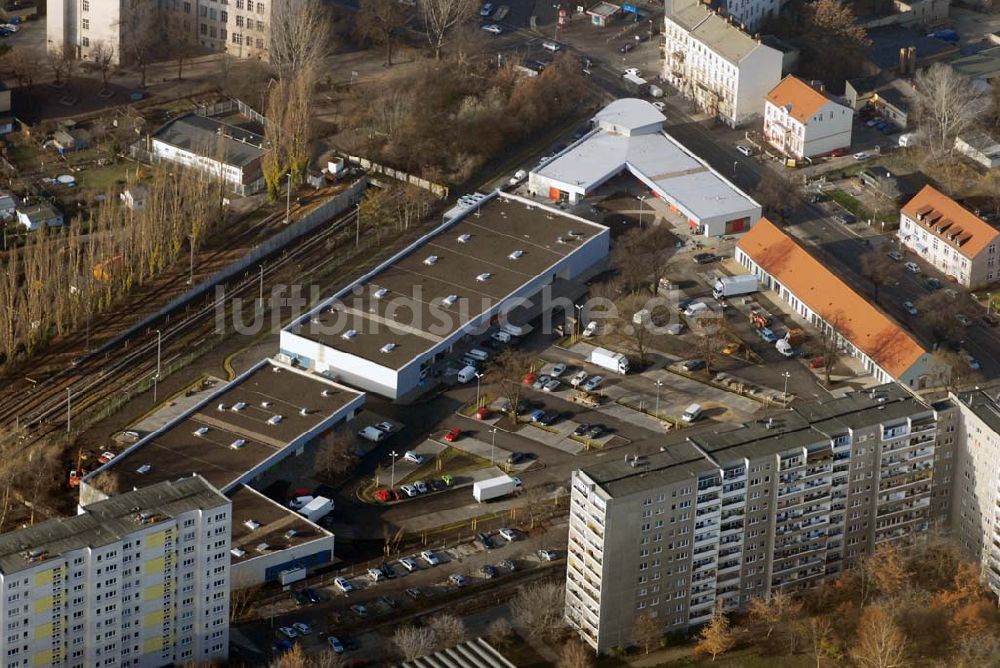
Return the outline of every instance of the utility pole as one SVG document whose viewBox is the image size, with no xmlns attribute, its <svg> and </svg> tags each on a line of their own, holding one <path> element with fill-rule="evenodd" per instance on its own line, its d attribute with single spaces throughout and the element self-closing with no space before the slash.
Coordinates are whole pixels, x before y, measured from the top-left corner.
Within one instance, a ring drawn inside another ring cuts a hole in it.
<svg viewBox="0 0 1000 668">
<path fill-rule="evenodd" d="M 263 310 L 263 292 L 264 288 L 263 283 L 264 278 L 263 273 L 263 266 L 262 263 L 259 267 L 259 296 L 258 300 L 260 305 L 261 310 Z"/>
<path fill-rule="evenodd" d="M 157 368 L 156 375 L 159 379 L 161 372 L 161 349 L 162 337 L 161 330 L 157 329 L 156 331 L 157 337 Z"/>
<path fill-rule="evenodd" d="M 356 206 L 356 249 L 359 245 L 360 239 L 360 201 Z"/>
<path fill-rule="evenodd" d="M 67 386 L 67 434 L 71 433 L 71 388 Z"/>
<path fill-rule="evenodd" d="M 284 222 L 287 225 L 290 221 L 290 201 L 291 179 L 291 171 L 287 175 L 286 205 L 286 214 Z"/>
<path fill-rule="evenodd" d="M 394 487 L 394 471 L 396 458 L 398 457 L 398 453 L 394 450 L 389 453 L 392 461 L 391 466 L 391 479 L 390 488 Z"/>
<path fill-rule="evenodd" d="M 498 430 L 495 426 L 489 430 L 492 436 L 491 441 L 491 453 L 490 462 L 492 466 L 494 463 L 495 437 Z"/>
<path fill-rule="evenodd" d="M 189 235 L 189 239 L 190 243 L 189 246 L 190 250 L 189 271 L 189 276 L 188 285 L 193 285 L 193 268 L 194 246 L 194 235 Z"/>
</svg>

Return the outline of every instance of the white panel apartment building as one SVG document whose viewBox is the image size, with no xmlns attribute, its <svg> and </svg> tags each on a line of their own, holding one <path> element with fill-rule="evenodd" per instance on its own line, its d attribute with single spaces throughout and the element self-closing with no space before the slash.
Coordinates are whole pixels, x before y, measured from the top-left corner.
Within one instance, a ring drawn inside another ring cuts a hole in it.
<svg viewBox="0 0 1000 668">
<path fill-rule="evenodd" d="M 687 98 L 695 101 L 704 112 L 734 127 L 746 124 L 763 113 L 765 96 L 781 81 L 782 54 L 749 35 L 728 19 L 716 13 L 708 6 L 693 0 L 668 0 L 665 20 L 663 77 Z"/>
<path fill-rule="evenodd" d="M 772 17 L 777 17 L 781 6 L 780 0 L 727 0 L 725 10 L 729 15 L 747 31 L 752 33 L 759 32 L 762 28 L 765 21 Z"/>
<path fill-rule="evenodd" d="M 976 289 L 1000 280 L 1000 232 L 972 212 L 928 184 L 915 196 L 903 206 L 900 212 L 900 224 L 897 235 L 902 244 L 919 255 L 949 277 L 968 288 Z"/>
<path fill-rule="evenodd" d="M 122 494 L 83 508 L 76 517 L 52 520 L 0 536 L 0 667 L 44 667 L 125 666 L 156 667 L 177 664 L 223 661 L 228 657 L 230 501 L 199 477 L 190 477 Z"/>
<path fill-rule="evenodd" d="M 945 477 L 934 470 L 950 464 L 954 447 L 951 423 L 955 412 L 948 402 L 935 408 L 920 402 L 894 384 L 836 399 L 800 406 L 755 423 L 688 432 L 649 457 L 612 462 L 573 472 L 568 553 L 566 618 L 597 651 L 629 645 L 635 616 L 648 613 L 660 621 L 664 632 L 683 630 L 709 620 L 717 599 L 729 611 L 776 590 L 797 591 L 854 565 L 883 541 L 912 541 L 946 520 L 950 490 Z M 939 433 L 952 435 L 939 441 Z"/>
<path fill-rule="evenodd" d="M 797 77 L 790 75 L 770 91 L 765 102 L 764 125 L 764 137 L 773 146 L 786 155 L 800 159 L 829 153 L 837 149 L 848 148 L 851 143 L 853 110 L 830 99 L 823 93 Z"/>
<path fill-rule="evenodd" d="M 267 60 L 270 46 L 270 28 L 272 20 L 272 0 L 47 0 L 47 47 L 50 52 L 61 47 L 85 60 L 92 58 L 95 44 L 102 43 L 113 48 L 113 61 L 116 65 L 134 61 L 133 40 L 159 39 L 189 49 L 194 56 L 198 47 L 212 51 L 223 51 L 235 57 Z"/>
</svg>

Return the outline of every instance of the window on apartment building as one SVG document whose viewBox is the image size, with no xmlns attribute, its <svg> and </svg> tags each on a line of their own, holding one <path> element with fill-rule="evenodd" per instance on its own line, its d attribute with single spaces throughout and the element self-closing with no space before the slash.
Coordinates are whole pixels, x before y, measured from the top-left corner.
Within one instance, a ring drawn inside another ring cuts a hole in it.
<svg viewBox="0 0 1000 668">
<path fill-rule="evenodd" d="M 244 0 L 236 0 L 236 8 L 240 10 L 244 10 Z"/>
<path fill-rule="evenodd" d="M 234 44 L 241 45 L 242 43 L 242 35 L 239 33 L 232 33 L 232 43 Z"/>
<path fill-rule="evenodd" d="M 260 14 L 264 14 L 265 12 L 265 7 L 264 3 L 258 1 L 257 6 L 257 13 Z"/>
<path fill-rule="evenodd" d="M 244 20 L 243 16 L 237 15 L 235 21 L 237 27 L 244 27 Z"/>
<path fill-rule="evenodd" d="M 203 18 L 207 18 L 208 14 L 208 7 L 203 5 L 204 6 L 200 6 L 199 11 L 199 15 Z"/>
<path fill-rule="evenodd" d="M 83 0 L 82 3 L 82 11 L 87 12 L 88 12 L 90 8 L 90 4 L 89 0 Z"/>
<path fill-rule="evenodd" d="M 82 29 L 86 30 L 89 29 L 90 25 L 89 19 L 84 18 L 86 19 L 82 19 L 81 24 Z"/>
<path fill-rule="evenodd" d="M 184 2 L 183 5 L 183 9 L 185 14 L 191 14 L 191 3 L 189 2 Z"/>
</svg>

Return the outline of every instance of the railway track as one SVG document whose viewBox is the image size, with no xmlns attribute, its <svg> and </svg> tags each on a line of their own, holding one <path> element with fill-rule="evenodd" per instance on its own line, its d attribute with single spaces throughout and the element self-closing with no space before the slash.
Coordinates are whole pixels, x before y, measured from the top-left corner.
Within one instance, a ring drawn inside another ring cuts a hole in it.
<svg viewBox="0 0 1000 668">
<path fill-rule="evenodd" d="M 351 211 L 338 217 L 321 230 L 301 238 L 261 263 L 262 271 L 249 273 L 221 285 L 222 296 L 211 295 L 197 303 L 166 315 L 146 330 L 120 342 L 117 347 L 101 357 L 84 359 L 79 364 L 35 384 L 25 394 L 0 400 L 0 425 L 12 429 L 22 448 L 62 429 L 69 429 L 73 421 L 113 403 L 117 397 L 128 396 L 140 386 L 150 384 L 158 374 L 157 360 L 161 369 L 204 345 L 208 338 L 221 335 L 215 331 L 220 311 L 229 323 L 238 303 L 245 310 L 248 303 L 256 307 L 261 293 L 266 294 L 289 270 L 297 281 L 308 277 L 331 263 L 330 243 L 341 231 L 355 224 L 355 212 Z"/>
</svg>

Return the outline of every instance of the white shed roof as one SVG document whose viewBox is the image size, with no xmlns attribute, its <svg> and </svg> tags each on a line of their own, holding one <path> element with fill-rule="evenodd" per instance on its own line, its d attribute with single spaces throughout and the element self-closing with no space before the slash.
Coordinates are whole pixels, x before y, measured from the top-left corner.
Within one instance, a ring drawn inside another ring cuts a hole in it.
<svg viewBox="0 0 1000 668">
<path fill-rule="evenodd" d="M 601 127 L 608 128 L 612 125 L 629 130 L 641 129 L 653 125 L 660 126 L 667 118 L 651 104 L 643 100 L 635 98 L 622 98 L 614 101 L 606 106 L 594 116 L 593 121 Z"/>
</svg>

